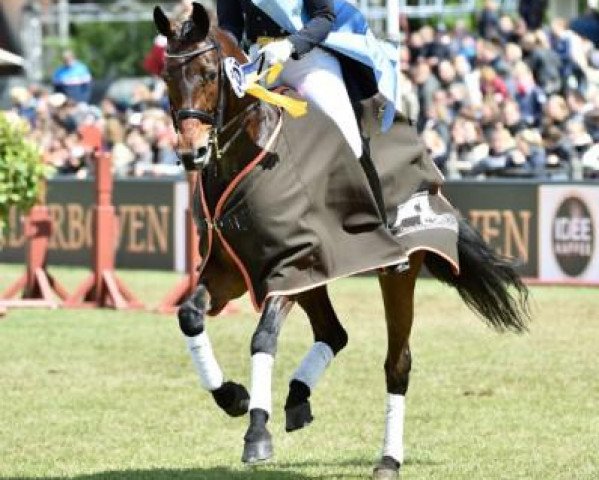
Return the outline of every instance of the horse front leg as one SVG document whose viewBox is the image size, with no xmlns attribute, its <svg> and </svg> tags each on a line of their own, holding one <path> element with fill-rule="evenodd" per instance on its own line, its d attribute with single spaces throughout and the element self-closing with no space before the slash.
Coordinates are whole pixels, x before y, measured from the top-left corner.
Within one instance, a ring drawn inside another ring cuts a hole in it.
<svg viewBox="0 0 599 480">
<path fill-rule="evenodd" d="M 201 385 L 204 389 L 210 391 L 217 405 L 232 417 L 238 417 L 248 412 L 249 394 L 244 386 L 230 381 L 225 381 L 223 373 L 214 355 L 209 337 L 205 329 L 205 314 L 209 301 L 209 295 L 204 285 L 200 284 L 196 290 L 178 310 L 179 327 L 186 338 L 187 346 Z"/>
<path fill-rule="evenodd" d="M 314 421 L 309 400 L 311 394 L 333 358 L 347 345 L 348 337 L 337 316 L 330 301 L 326 287 L 322 286 L 298 295 L 298 302 L 308 316 L 314 335 L 314 343 L 292 376 L 289 386 L 289 391 L 285 405 L 286 421 L 286 431 L 291 432 L 302 428 Z"/>
<path fill-rule="evenodd" d="M 374 470 L 373 479 L 378 480 L 388 480 L 398 478 L 400 467 L 404 460 L 404 446 L 403 442 L 405 409 L 405 398 L 409 383 L 409 375 L 411 367 L 411 355 L 409 345 L 409 338 L 413 321 L 413 306 L 415 283 L 424 258 L 424 252 L 417 252 L 410 257 L 410 267 L 408 271 L 399 273 L 395 272 L 378 274 L 383 297 L 388 340 L 388 351 L 384 367 L 386 379 L 387 396 L 386 409 L 385 432 L 381 459 Z"/>
<path fill-rule="evenodd" d="M 266 426 L 272 410 L 272 371 L 277 348 L 279 334 L 283 322 L 294 303 L 288 296 L 276 296 L 268 299 L 265 306 L 251 342 L 251 391 L 249 408 L 250 412 L 250 424 L 244 438 L 245 442 L 242 458 L 243 463 L 252 464 L 270 459 L 273 453 L 272 438 Z"/>
</svg>

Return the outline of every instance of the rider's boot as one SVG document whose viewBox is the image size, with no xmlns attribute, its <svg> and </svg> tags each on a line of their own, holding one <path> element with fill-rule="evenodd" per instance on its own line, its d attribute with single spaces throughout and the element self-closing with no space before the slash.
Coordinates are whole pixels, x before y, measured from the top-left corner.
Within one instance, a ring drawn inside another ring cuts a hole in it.
<svg viewBox="0 0 599 480">
<path fill-rule="evenodd" d="M 383 224 L 388 228 L 386 211 L 384 201 L 380 180 L 373 161 L 370 155 L 370 144 L 368 139 L 363 138 L 363 153 L 359 160 L 362 167 L 366 175 L 372 192 Z"/>
</svg>

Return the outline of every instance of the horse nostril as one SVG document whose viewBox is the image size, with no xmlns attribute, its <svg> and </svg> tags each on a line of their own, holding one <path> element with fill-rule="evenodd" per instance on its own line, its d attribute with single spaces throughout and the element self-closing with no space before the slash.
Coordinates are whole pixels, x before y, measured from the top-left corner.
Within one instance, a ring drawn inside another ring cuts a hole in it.
<svg viewBox="0 0 599 480">
<path fill-rule="evenodd" d="M 208 150 L 206 146 L 199 147 L 196 153 L 196 158 L 201 158 L 205 156 L 208 152 Z"/>
<path fill-rule="evenodd" d="M 208 146 L 203 146 L 193 150 L 187 150 L 179 153 L 180 161 L 186 170 L 191 171 L 201 169 L 205 166 L 208 161 L 206 157 L 210 154 Z"/>
</svg>

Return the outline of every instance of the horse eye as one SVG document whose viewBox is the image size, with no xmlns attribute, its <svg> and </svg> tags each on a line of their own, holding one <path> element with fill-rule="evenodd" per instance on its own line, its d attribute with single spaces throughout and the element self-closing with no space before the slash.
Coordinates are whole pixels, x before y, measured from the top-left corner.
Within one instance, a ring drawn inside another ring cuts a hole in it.
<svg viewBox="0 0 599 480">
<path fill-rule="evenodd" d="M 215 72 L 209 72 L 208 74 L 207 72 L 206 79 L 208 81 L 212 81 L 216 80 L 217 76 L 217 73 Z"/>
</svg>

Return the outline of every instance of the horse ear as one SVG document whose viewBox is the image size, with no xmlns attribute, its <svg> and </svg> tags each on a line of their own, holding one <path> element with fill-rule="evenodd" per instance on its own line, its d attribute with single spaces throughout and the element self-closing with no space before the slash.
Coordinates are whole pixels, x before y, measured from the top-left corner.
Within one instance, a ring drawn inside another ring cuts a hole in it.
<svg viewBox="0 0 599 480">
<path fill-rule="evenodd" d="M 207 36 L 210 26 L 210 19 L 208 13 L 203 5 L 197 2 L 193 2 L 193 9 L 191 17 L 194 24 L 203 38 Z"/>
<path fill-rule="evenodd" d="M 173 37 L 173 31 L 170 22 L 160 6 L 155 6 L 153 13 L 154 22 L 157 29 L 162 35 L 168 38 Z"/>
</svg>

